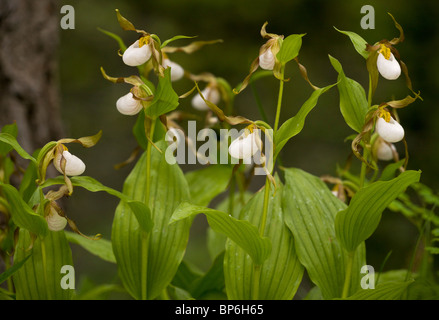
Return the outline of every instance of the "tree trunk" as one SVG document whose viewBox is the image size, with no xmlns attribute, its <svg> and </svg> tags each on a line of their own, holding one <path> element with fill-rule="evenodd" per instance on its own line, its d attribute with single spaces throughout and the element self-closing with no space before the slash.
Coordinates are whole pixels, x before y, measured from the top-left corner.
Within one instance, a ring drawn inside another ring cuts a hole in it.
<svg viewBox="0 0 439 320">
<path fill-rule="evenodd" d="M 25 150 L 32 152 L 49 141 L 59 139 L 62 135 L 62 130 L 59 106 L 57 55 L 57 47 L 59 42 L 60 16 L 57 0 L 0 0 L 0 126 L 16 122 L 18 127 L 18 140 Z"/>
</svg>

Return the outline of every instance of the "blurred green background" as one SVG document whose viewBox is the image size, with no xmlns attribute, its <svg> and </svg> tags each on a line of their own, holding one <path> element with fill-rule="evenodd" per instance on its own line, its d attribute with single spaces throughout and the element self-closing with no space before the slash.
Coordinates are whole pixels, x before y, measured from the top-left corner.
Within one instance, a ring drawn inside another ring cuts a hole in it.
<svg viewBox="0 0 439 320">
<path fill-rule="evenodd" d="M 207 71 L 224 78 L 233 86 L 243 80 L 263 41 L 259 32 L 264 22 L 268 20 L 267 32 L 280 34 L 306 33 L 299 57 L 313 83 L 321 87 L 336 82 L 337 76 L 328 59 L 328 53 L 341 62 L 347 76 L 359 82 L 367 89 L 368 77 L 364 59 L 355 51 L 348 37 L 337 32 L 333 27 L 358 33 L 371 44 L 385 38 L 390 40 L 399 34 L 387 12 L 391 13 L 404 28 L 406 40 L 397 46 L 402 59 L 407 65 L 415 90 L 420 90 L 424 101 L 417 101 L 398 113 L 405 129 L 410 155 L 409 169 L 422 169 L 422 182 L 438 190 L 439 186 L 438 149 L 439 128 L 436 124 L 439 114 L 437 103 L 439 83 L 439 62 L 437 58 L 439 5 L 438 1 L 406 1 L 276 0 L 272 1 L 236 0 L 206 1 L 200 0 L 170 1 L 75 0 L 60 2 L 74 6 L 76 18 L 74 30 L 61 30 L 61 43 L 59 53 L 62 115 L 67 136 L 76 137 L 91 135 L 102 129 L 104 138 L 92 149 L 71 146 L 72 151 L 87 163 L 86 174 L 92 176 L 108 186 L 121 190 L 123 182 L 133 165 L 117 171 L 112 166 L 125 160 L 137 145 L 130 131 L 136 117 L 123 116 L 117 112 L 115 105 L 117 99 L 128 92 L 130 85 L 121 84 L 115 85 L 103 79 L 99 70 L 102 65 L 111 76 L 128 76 L 136 73 L 136 69 L 124 65 L 117 53 L 117 42 L 98 31 L 99 27 L 122 36 L 126 44 L 131 44 L 138 37 L 135 33 L 122 31 L 117 22 L 114 9 L 118 8 L 136 27 L 158 35 L 163 41 L 176 35 L 198 36 L 197 40 L 223 39 L 224 43 L 208 46 L 190 56 L 180 52 L 169 56 L 193 74 Z M 338 92 L 333 89 L 321 97 L 317 106 L 308 117 L 303 131 L 287 144 L 282 154 L 283 164 L 288 167 L 298 167 L 316 175 L 335 174 L 336 164 L 343 165 L 350 151 L 350 143 L 343 140 L 354 132 L 345 124 L 339 111 Z M 378 269 L 387 253 L 392 249 L 392 254 L 384 270 L 407 267 L 417 236 L 416 230 L 401 215 L 386 212 L 378 229 L 368 243 L 368 263 Z M 84 234 L 101 233 L 108 240 L 111 235 L 111 225 L 117 200 L 105 194 L 95 194 L 77 189 L 66 204 L 66 212 Z M 117 281 L 117 267 L 102 261 L 74 245 L 74 257 L 77 281 L 81 282 L 88 278 L 99 284 Z M 281 122 L 293 116 L 312 91 L 299 75 L 296 65 L 292 63 L 287 66 L 286 74 L 292 79 L 285 87 Z M 186 258 L 204 271 L 210 264 L 205 245 L 205 218 L 200 216 L 194 222 Z M 255 85 L 270 121 L 274 121 L 278 82 L 273 78 L 264 78 Z M 394 82 L 381 79 L 374 99 L 374 104 L 405 97 L 408 93 L 403 76 Z M 236 113 L 255 120 L 260 118 L 252 92 L 249 88 L 236 97 Z M 375 30 L 363 30 L 360 25 L 362 5 L 371 4 L 375 9 Z M 183 79 L 173 84 L 177 93 L 182 94 L 194 86 L 189 80 Z M 181 100 L 180 109 L 191 111 L 190 99 Z M 263 179 L 255 179 L 251 189 L 258 190 L 263 184 Z M 303 295 L 310 286 L 305 283 L 298 296 Z M 190 40 L 179 40 L 175 45 L 189 44 Z M 397 147 L 403 156 L 403 146 L 401 142 Z M 183 166 L 185 171 L 195 167 Z"/>
</svg>

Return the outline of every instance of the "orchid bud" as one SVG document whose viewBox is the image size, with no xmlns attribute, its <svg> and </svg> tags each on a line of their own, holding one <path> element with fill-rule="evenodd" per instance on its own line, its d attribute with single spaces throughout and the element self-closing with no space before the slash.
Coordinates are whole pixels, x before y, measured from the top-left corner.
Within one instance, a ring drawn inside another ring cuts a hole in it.
<svg viewBox="0 0 439 320">
<path fill-rule="evenodd" d="M 55 208 L 51 206 L 50 209 L 49 213 L 45 218 L 48 224 L 48 226 L 49 230 L 54 231 L 60 231 L 64 229 L 66 227 L 67 223 L 67 219 L 64 217 L 60 216 Z"/>
<path fill-rule="evenodd" d="M 378 55 L 377 62 L 377 67 L 380 74 L 386 79 L 391 80 L 395 80 L 400 76 L 401 72 L 401 68 L 398 62 L 394 56 L 390 51 L 391 50 L 383 45 Z"/>
<path fill-rule="evenodd" d="M 139 40 L 137 40 L 124 51 L 122 58 L 124 63 L 129 66 L 139 66 L 143 64 L 150 59 L 152 53 L 150 48 L 148 44 L 144 44 L 140 47 Z"/>
<path fill-rule="evenodd" d="M 220 94 L 217 88 L 213 86 L 209 86 L 202 90 L 201 92 L 204 98 L 214 104 L 218 104 L 220 100 Z M 209 107 L 198 93 L 192 100 L 192 106 L 196 109 L 202 111 L 209 110 Z"/>
<path fill-rule="evenodd" d="M 135 115 L 139 113 L 142 109 L 143 108 L 142 104 L 140 100 L 134 98 L 133 94 L 130 91 L 129 93 L 119 98 L 116 103 L 117 110 L 122 114 L 127 115 Z"/>
<path fill-rule="evenodd" d="M 394 153 L 396 153 L 396 149 L 394 145 L 386 143 L 383 139 L 378 139 L 377 143 L 376 152 L 377 159 L 384 161 L 388 161 L 393 160 L 394 156 Z"/>
<path fill-rule="evenodd" d="M 246 136 L 246 133 L 245 133 L 236 139 L 230 144 L 229 149 L 229 153 L 233 158 L 240 159 L 246 159 L 250 158 L 255 155 L 258 150 L 262 150 L 262 142 L 257 132 L 253 132 Z"/>
<path fill-rule="evenodd" d="M 274 55 L 271 49 L 271 47 L 268 47 L 263 53 L 259 55 L 259 65 L 262 69 L 267 70 L 273 70 L 276 60 Z"/>
<path fill-rule="evenodd" d="M 388 123 L 384 118 L 380 117 L 379 117 L 376 123 L 376 131 L 380 136 L 381 138 L 390 143 L 395 143 L 401 141 L 404 137 L 404 130 L 402 126 L 390 116 L 390 119 Z"/>
<path fill-rule="evenodd" d="M 181 79 L 184 75 L 184 69 L 178 64 L 170 60 L 165 58 L 164 60 L 163 58 L 163 66 L 166 70 L 167 66 L 171 68 L 170 76 L 171 74 L 171 81 L 176 81 Z"/>
<path fill-rule="evenodd" d="M 66 163 L 65 164 L 65 174 L 68 176 L 76 176 L 80 175 L 84 172 L 86 167 L 83 161 L 74 155 L 72 155 L 69 151 L 65 150 L 61 153 L 57 152 L 53 161 L 53 163 L 55 167 L 59 172 L 63 174 L 63 172 L 61 166 L 62 158 L 64 158 Z"/>
</svg>

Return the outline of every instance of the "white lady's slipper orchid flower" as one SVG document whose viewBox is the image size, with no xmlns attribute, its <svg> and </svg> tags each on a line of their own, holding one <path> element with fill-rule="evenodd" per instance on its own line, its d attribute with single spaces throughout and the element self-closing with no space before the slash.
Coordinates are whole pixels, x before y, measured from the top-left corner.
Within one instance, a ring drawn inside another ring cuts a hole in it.
<svg viewBox="0 0 439 320">
<path fill-rule="evenodd" d="M 50 211 L 49 213 L 45 218 L 48 224 L 48 226 L 49 230 L 54 231 L 59 231 L 64 230 L 68 222 L 66 218 L 59 215 L 55 208 L 51 207 L 50 206 Z"/>
<path fill-rule="evenodd" d="M 201 92 L 204 98 L 212 103 L 216 105 L 219 103 L 220 99 L 220 94 L 217 88 L 216 88 L 212 86 L 208 86 L 203 90 Z M 192 100 L 192 106 L 196 109 L 202 111 L 210 110 L 209 109 L 209 107 L 201 97 L 198 93 Z"/>
<path fill-rule="evenodd" d="M 129 66 L 139 66 L 143 64 L 149 60 L 152 54 L 150 47 L 146 44 L 141 45 L 140 47 L 139 40 L 137 40 L 124 51 L 122 58 L 124 63 Z"/>
<path fill-rule="evenodd" d="M 380 74 L 386 79 L 390 80 L 394 80 L 399 77 L 401 73 L 401 69 L 400 65 L 394 56 L 390 51 L 391 50 L 383 45 L 378 55 L 377 62 L 377 67 Z"/>
<path fill-rule="evenodd" d="M 184 69 L 178 64 L 168 59 L 163 59 L 163 66 L 166 70 L 167 66 L 171 68 L 170 76 L 171 74 L 171 81 L 177 81 L 181 79 L 184 75 Z"/>
<path fill-rule="evenodd" d="M 117 110 L 122 114 L 127 115 L 135 115 L 139 113 L 142 109 L 143 107 L 141 101 L 134 98 L 133 94 L 130 91 L 129 93 L 119 98 L 116 103 Z"/>
<path fill-rule="evenodd" d="M 68 176 L 76 176 L 80 175 L 84 172 L 86 167 L 83 161 L 76 156 L 71 154 L 69 151 L 65 150 L 60 154 L 61 153 L 57 153 L 53 161 L 53 163 L 56 169 L 62 174 L 63 174 L 63 172 L 61 168 L 61 164 L 62 158 L 63 156 L 66 162 L 65 167 L 65 174 Z"/>
<path fill-rule="evenodd" d="M 255 155 L 258 150 L 262 150 L 262 142 L 257 132 L 254 132 L 247 135 L 247 137 L 245 133 L 236 139 L 230 144 L 229 149 L 229 153 L 233 158 L 240 159 L 246 159 L 250 158 Z"/>
<path fill-rule="evenodd" d="M 378 159 L 384 161 L 388 161 L 393 160 L 394 156 L 393 156 L 396 151 L 395 145 L 386 143 L 382 138 L 378 142 L 378 146 L 376 150 L 376 154 Z"/>
<path fill-rule="evenodd" d="M 404 137 L 404 130 L 402 126 L 396 121 L 391 117 L 390 118 L 389 122 L 387 122 L 384 118 L 380 117 L 379 117 L 376 123 L 376 131 L 380 136 L 381 138 L 390 143 L 395 143 L 401 141 Z"/>
<path fill-rule="evenodd" d="M 273 70 L 275 65 L 276 60 L 274 55 L 270 47 L 264 52 L 260 55 L 259 56 L 259 65 L 262 69 L 267 70 Z"/>
</svg>

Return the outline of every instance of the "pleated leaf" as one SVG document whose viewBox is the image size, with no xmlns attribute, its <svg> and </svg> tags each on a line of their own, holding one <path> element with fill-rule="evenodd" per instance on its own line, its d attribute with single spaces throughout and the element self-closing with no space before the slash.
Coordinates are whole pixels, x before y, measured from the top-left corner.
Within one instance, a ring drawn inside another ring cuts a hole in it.
<svg viewBox="0 0 439 320">
<path fill-rule="evenodd" d="M 334 27 L 337 31 L 348 36 L 353 44 L 356 51 L 365 59 L 367 59 L 369 55 L 369 53 L 366 49 L 367 42 L 359 35 L 353 32 L 340 30 L 335 27 Z"/>
<path fill-rule="evenodd" d="M 286 63 L 297 57 L 299 53 L 302 43 L 302 37 L 306 35 L 304 34 L 294 34 L 290 35 L 282 41 L 282 44 L 280 49 L 276 56 L 280 63 Z"/>
<path fill-rule="evenodd" d="M 14 223 L 21 228 L 27 229 L 37 235 L 45 236 L 48 232 L 48 226 L 46 220 L 41 216 L 33 212 L 33 210 L 24 202 L 19 193 L 17 189 L 10 185 L 4 184 L 0 182 L 0 188 L 5 196 L 10 207 L 10 210 Z"/>
<path fill-rule="evenodd" d="M 300 133 L 304 126 L 306 117 L 309 113 L 316 105 L 320 96 L 335 85 L 335 84 L 313 91 L 310 97 L 302 106 L 296 115 L 284 122 L 277 132 L 275 136 L 275 158 L 277 155 L 288 141 L 290 139 L 299 133 Z"/>
<path fill-rule="evenodd" d="M 154 98 L 151 103 L 146 109 L 145 111 L 148 116 L 154 119 L 177 108 L 179 104 L 179 98 L 172 86 L 170 75 L 170 68 L 168 67 L 164 72 L 164 77 L 160 77 L 157 88 L 155 93 Z"/>
<path fill-rule="evenodd" d="M 211 165 L 204 168 L 187 172 L 185 175 L 187 181 L 189 185 L 191 197 L 191 202 L 200 206 L 208 206 L 211 201 L 212 200 L 226 189 L 230 180 L 232 172 L 232 167 L 225 165 Z"/>
<path fill-rule="evenodd" d="M 102 238 L 98 240 L 94 240 L 86 238 L 78 234 L 68 231 L 64 231 L 67 239 L 71 243 L 79 245 L 86 250 L 92 254 L 97 256 L 103 260 L 112 263 L 117 263 L 113 253 L 112 246 L 110 241 Z"/>
<path fill-rule="evenodd" d="M 331 64 L 338 73 L 338 85 L 340 104 L 340 110 L 345 121 L 352 129 L 360 133 L 364 123 L 366 114 L 368 111 L 368 104 L 364 88 L 357 82 L 349 78 L 345 75 L 342 67 L 339 61 L 331 56 L 329 56 Z"/>
<path fill-rule="evenodd" d="M 248 253 L 256 264 L 260 264 L 267 258 L 270 253 L 271 247 L 270 239 L 260 237 L 258 230 L 255 226 L 248 221 L 235 219 L 230 215 L 224 212 L 200 206 L 197 206 L 187 202 L 182 202 L 177 208 L 171 217 L 170 224 L 189 218 L 201 213 L 205 214 L 210 227 L 214 230 L 225 235 Z"/>
<path fill-rule="evenodd" d="M 163 291 L 173 278 L 183 257 L 189 236 L 190 220 L 182 221 L 169 225 L 169 219 L 180 202 L 189 200 L 190 196 L 187 183 L 178 165 L 169 165 L 164 158 L 164 154 L 160 154 L 156 149 L 152 147 L 151 158 L 150 185 L 149 198 L 147 195 L 147 160 L 145 152 L 140 158 L 124 184 L 123 193 L 133 199 L 144 202 L 148 198 L 148 205 L 150 209 L 154 226 L 149 234 L 143 231 L 134 215 L 126 203 L 122 201 L 117 207 L 112 230 L 112 239 L 113 249 L 119 269 L 119 273 L 126 289 L 135 299 L 154 299 Z M 158 147 L 164 150 L 165 144 L 157 143 Z"/>
<path fill-rule="evenodd" d="M 291 233 L 285 225 L 281 204 L 282 192 L 282 187 L 280 181 L 277 181 L 277 189 L 275 195 L 271 189 L 270 195 L 270 199 L 264 235 L 271 240 L 272 245 L 272 249 L 268 258 L 261 266 L 261 271 L 259 277 L 259 294 L 258 299 L 267 300 L 290 300 L 294 297 L 303 276 L 303 268 L 298 259 L 294 245 L 294 241 Z M 224 259 L 224 270 L 227 295 L 229 299 L 240 299 L 248 300 L 253 298 L 253 284 L 255 280 L 254 267 L 254 263 L 246 252 L 229 239 L 226 243 L 226 253 Z M 242 210 L 240 218 L 249 220 L 252 224 L 257 225 L 261 224 L 264 198 L 264 188 L 252 198 Z"/>
<path fill-rule="evenodd" d="M 126 203 L 132 211 L 136 217 L 141 228 L 146 232 L 148 232 L 152 229 L 153 223 L 150 210 L 146 204 L 140 201 L 138 201 L 116 190 L 106 186 L 102 184 L 98 181 L 93 178 L 86 176 L 76 176 L 70 178 L 73 186 L 81 187 L 91 192 L 105 192 L 109 194 L 117 197 Z M 54 185 L 60 184 L 64 184 L 64 179 L 61 175 L 59 177 L 47 180 L 45 182 L 42 186 L 44 188 Z"/>
<path fill-rule="evenodd" d="M 283 192 L 282 208 L 284 212 L 286 224 L 294 236 L 296 252 L 301 263 L 305 268 L 312 282 L 319 287 L 324 298 L 329 299 L 341 297 L 344 284 L 348 254 L 343 248 L 336 236 L 334 222 L 338 211 L 346 209 L 346 205 L 333 195 L 327 186 L 317 177 L 296 168 L 285 169 L 285 186 Z M 354 293 L 360 288 L 360 271 L 365 262 L 365 249 L 363 243 L 355 253 L 350 292 Z"/>
<path fill-rule="evenodd" d="M 249 192 L 245 192 L 241 195 L 240 193 L 235 194 L 233 198 L 233 205 L 230 204 L 229 197 L 226 198 L 217 205 L 216 209 L 220 211 L 227 212 L 233 217 L 237 218 L 241 210 L 246 204 L 250 199 L 254 195 Z M 207 245 L 210 257 L 213 259 L 219 255 L 225 249 L 225 245 L 227 238 L 225 235 L 214 231 L 210 226 L 207 230 Z"/>
<path fill-rule="evenodd" d="M 377 285 L 375 289 L 361 289 L 353 295 L 347 298 L 346 300 L 400 300 L 402 296 L 407 290 L 408 286 L 414 281 L 408 281 L 406 282 L 387 282 Z"/>
<path fill-rule="evenodd" d="M 14 261 L 21 261 L 31 253 L 32 255 L 26 262 L 13 276 L 13 280 L 16 290 L 16 300 L 67 300 L 72 299 L 74 293 L 74 289 L 63 289 L 61 286 L 61 280 L 65 274 L 61 273 L 62 266 L 67 265 L 73 266 L 71 250 L 63 231 L 55 232 L 50 231 L 47 236 L 43 238 L 39 237 L 35 240 L 31 250 L 31 238 L 28 231 L 21 229 L 19 233 L 19 238 L 14 257 Z"/>
<path fill-rule="evenodd" d="M 352 199 L 348 208 L 338 213 L 335 223 L 335 228 L 337 236 L 341 243 L 347 251 L 354 251 L 360 243 L 364 241 L 371 236 L 377 227 L 381 219 L 382 212 L 388 206 L 410 185 L 420 180 L 420 172 L 411 170 L 404 172 L 396 178 L 389 181 L 378 181 L 365 187 L 356 193 Z"/>
</svg>

